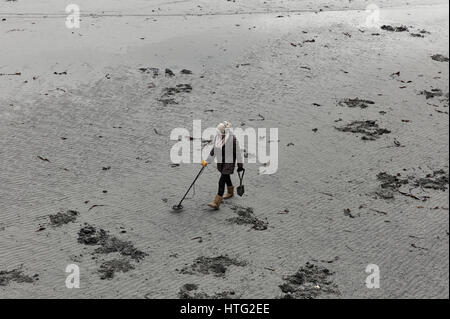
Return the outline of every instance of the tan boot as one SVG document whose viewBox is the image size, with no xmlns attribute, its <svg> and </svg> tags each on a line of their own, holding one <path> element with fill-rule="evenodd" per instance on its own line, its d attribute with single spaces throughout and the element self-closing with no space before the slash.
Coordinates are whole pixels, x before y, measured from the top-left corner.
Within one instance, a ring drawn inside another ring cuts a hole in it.
<svg viewBox="0 0 450 319">
<path fill-rule="evenodd" d="M 213 202 L 209 203 L 208 206 L 217 210 L 218 208 L 219 210 L 219 207 L 222 201 L 222 197 L 218 195 L 216 195 Z"/>
<path fill-rule="evenodd" d="M 234 186 L 230 186 L 228 187 L 227 188 L 227 195 L 226 193 L 223 197 L 223 199 L 228 199 L 234 196 Z"/>
</svg>

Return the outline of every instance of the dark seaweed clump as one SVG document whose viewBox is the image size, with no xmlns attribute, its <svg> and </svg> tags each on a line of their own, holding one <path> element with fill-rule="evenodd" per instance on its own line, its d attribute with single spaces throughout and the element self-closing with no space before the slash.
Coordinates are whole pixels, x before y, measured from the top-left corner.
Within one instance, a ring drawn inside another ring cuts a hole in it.
<svg viewBox="0 0 450 319">
<path fill-rule="evenodd" d="M 32 283 L 40 278 L 39 277 L 36 273 L 33 277 L 23 274 L 23 273 L 21 269 L 13 269 L 15 270 L 7 271 L 0 271 L 0 286 L 6 286 L 10 284 L 11 282 L 24 283 Z"/>
<path fill-rule="evenodd" d="M 370 105 L 376 104 L 375 103 L 374 101 L 356 98 L 352 99 L 351 98 L 349 99 L 344 99 L 340 101 L 339 102 L 338 104 L 342 106 L 347 106 L 351 108 L 355 108 L 358 107 L 362 109 L 366 108 Z"/>
<path fill-rule="evenodd" d="M 382 28 L 381 29 L 386 31 L 395 32 L 408 32 L 409 30 L 407 26 L 398 26 L 384 25 L 380 27 Z"/>
<path fill-rule="evenodd" d="M 236 207 L 231 208 L 236 211 L 237 217 L 234 217 L 227 219 L 228 222 L 240 225 L 246 225 L 248 224 L 253 225 L 251 229 L 260 230 L 266 230 L 268 227 L 268 223 L 269 222 L 258 219 L 254 214 L 253 209 L 249 207 L 245 208 L 236 206 Z"/>
<path fill-rule="evenodd" d="M 439 190 L 445 191 L 447 189 L 447 185 L 449 185 L 449 174 L 444 171 L 445 170 L 437 170 L 423 178 L 416 179 L 414 182 L 414 186 L 430 189 Z"/>
<path fill-rule="evenodd" d="M 71 222 L 75 222 L 79 214 L 77 211 L 71 210 L 69 210 L 65 212 L 58 212 L 57 214 L 51 215 L 49 216 L 51 224 L 58 227 Z"/>
<path fill-rule="evenodd" d="M 340 294 L 337 285 L 329 278 L 334 274 L 326 268 L 312 264 L 308 262 L 294 274 L 284 278 L 285 283 L 279 286 L 283 294 L 280 298 L 287 299 L 313 299 L 324 293 L 327 294 Z"/>
<path fill-rule="evenodd" d="M 209 295 L 203 292 L 196 291 L 198 290 L 198 285 L 196 284 L 188 284 L 190 283 L 183 285 L 180 289 L 178 296 L 179 299 L 232 299 L 237 298 L 235 292 L 233 291 L 225 291 L 216 293 L 212 295 Z"/>
<path fill-rule="evenodd" d="M 338 131 L 354 133 L 355 134 L 362 134 L 361 139 L 366 140 L 375 140 L 384 134 L 388 134 L 392 132 L 384 128 L 380 128 L 377 123 L 373 120 L 367 120 L 365 121 L 354 121 L 344 126 L 340 127 L 335 127 Z"/>
<path fill-rule="evenodd" d="M 89 245 L 100 245 L 94 252 L 106 254 L 110 253 L 117 252 L 124 256 L 127 256 L 137 261 L 142 260 L 147 254 L 139 250 L 130 242 L 121 240 L 111 235 L 106 231 L 102 229 L 97 229 L 93 226 L 89 225 L 84 226 L 86 227 L 81 228 L 78 234 L 78 242 L 82 244 Z"/>
<path fill-rule="evenodd" d="M 180 273 L 189 274 L 199 273 L 202 274 L 208 274 L 212 273 L 216 276 L 224 276 L 229 266 L 246 266 L 246 262 L 231 258 L 226 255 L 221 255 L 216 257 L 206 257 L 202 256 L 195 259 L 193 264 L 182 269 Z"/>
<path fill-rule="evenodd" d="M 112 260 L 103 262 L 100 266 L 99 272 L 100 274 L 100 278 L 103 279 L 112 279 L 114 276 L 116 272 L 121 272 L 125 273 L 136 268 L 131 264 L 129 260 L 123 259 L 114 259 Z"/>
</svg>

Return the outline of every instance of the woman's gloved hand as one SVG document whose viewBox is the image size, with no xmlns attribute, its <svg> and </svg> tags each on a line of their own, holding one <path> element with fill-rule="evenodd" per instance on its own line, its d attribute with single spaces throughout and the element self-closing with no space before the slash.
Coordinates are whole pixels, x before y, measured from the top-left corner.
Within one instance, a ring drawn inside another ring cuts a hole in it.
<svg viewBox="0 0 450 319">
<path fill-rule="evenodd" d="M 202 160 L 201 165 L 204 167 L 206 167 L 208 164 L 209 163 L 204 160 Z"/>
<path fill-rule="evenodd" d="M 239 165 L 238 163 L 238 167 L 237 172 L 245 171 L 244 170 L 243 165 L 241 164 Z"/>
</svg>

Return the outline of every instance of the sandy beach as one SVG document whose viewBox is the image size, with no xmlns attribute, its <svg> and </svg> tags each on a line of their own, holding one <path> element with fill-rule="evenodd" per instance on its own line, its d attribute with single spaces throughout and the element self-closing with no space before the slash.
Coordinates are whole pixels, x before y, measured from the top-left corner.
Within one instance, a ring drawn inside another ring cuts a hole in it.
<svg viewBox="0 0 450 319">
<path fill-rule="evenodd" d="M 60 1 L 0 1 L 0 298 L 449 298 L 449 61 L 449 1 L 437 0 L 348 1 L 238 0 L 163 1 L 159 0 L 97 1 L 77 0 L 81 11 L 80 29 L 66 28 L 66 4 Z M 204 129 L 227 119 L 237 128 L 278 128 L 278 172 L 260 175 L 261 163 L 245 163 L 245 195 L 227 200 L 216 212 L 206 207 L 216 193 L 219 174 L 213 165 L 208 166 L 183 204 L 185 210 L 175 213 L 171 207 L 179 201 L 201 167 L 199 163 L 173 165 L 169 153 L 174 144 L 169 135 L 177 126 L 192 131 L 193 120 L 201 120 Z M 66 288 L 66 267 L 72 263 L 80 268 L 80 289 Z M 366 287 L 367 265 L 379 266 L 380 287 Z M 378 25 L 368 25 L 369 9 L 379 7 Z"/>
</svg>

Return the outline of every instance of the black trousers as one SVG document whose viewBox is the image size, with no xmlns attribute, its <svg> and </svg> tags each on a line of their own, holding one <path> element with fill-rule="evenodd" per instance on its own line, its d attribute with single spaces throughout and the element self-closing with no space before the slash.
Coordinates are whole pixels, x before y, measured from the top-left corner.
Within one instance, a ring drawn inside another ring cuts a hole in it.
<svg viewBox="0 0 450 319">
<path fill-rule="evenodd" d="M 219 180 L 218 194 L 219 196 L 223 196 L 225 189 L 225 184 L 229 187 L 233 186 L 231 179 L 229 174 L 221 174 L 221 176 Z"/>
</svg>

